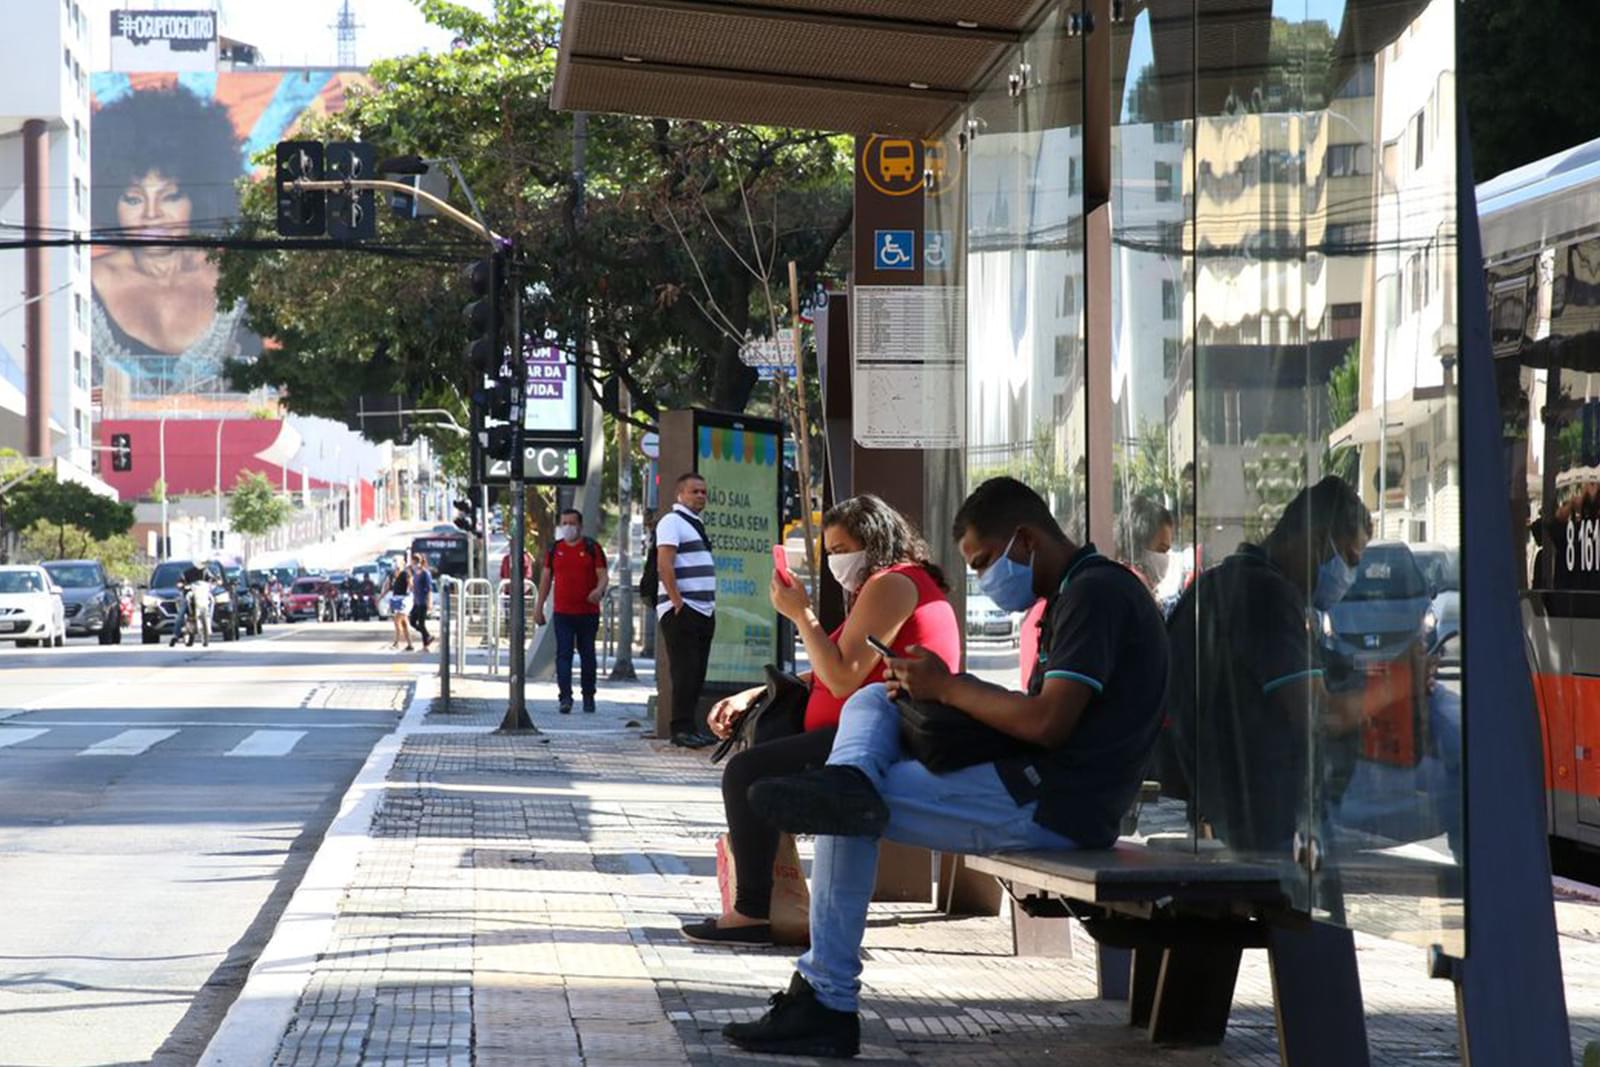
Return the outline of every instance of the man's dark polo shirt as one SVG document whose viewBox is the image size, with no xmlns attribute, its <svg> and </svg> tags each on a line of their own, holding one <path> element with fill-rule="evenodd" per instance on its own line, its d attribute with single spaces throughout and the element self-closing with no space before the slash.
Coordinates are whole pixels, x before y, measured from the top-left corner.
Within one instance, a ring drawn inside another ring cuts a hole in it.
<svg viewBox="0 0 1600 1067">
<path fill-rule="evenodd" d="M 1323 673 L 1312 639 L 1305 595 L 1254 545 L 1242 543 L 1236 552 L 1205 573 L 1182 595 L 1168 623 L 1172 652 L 1172 726 L 1180 762 L 1190 786 L 1193 814 L 1211 825 L 1217 835 L 1236 851 L 1286 852 L 1307 808 L 1310 723 L 1286 714 L 1277 690 Z"/>
<path fill-rule="evenodd" d="M 1169 657 L 1162 617 L 1152 597 L 1132 571 L 1085 546 L 1069 560 L 1067 571 L 1040 624 L 1041 670 L 1033 670 L 1028 692 L 1038 694 L 1047 678 L 1071 678 L 1095 692 L 1064 745 L 1045 754 L 1014 757 L 997 761 L 996 770 L 1019 805 L 1038 800 L 1035 821 L 1084 848 L 1104 848 L 1116 840 L 1121 819 L 1134 800 L 1162 718 Z"/>
</svg>

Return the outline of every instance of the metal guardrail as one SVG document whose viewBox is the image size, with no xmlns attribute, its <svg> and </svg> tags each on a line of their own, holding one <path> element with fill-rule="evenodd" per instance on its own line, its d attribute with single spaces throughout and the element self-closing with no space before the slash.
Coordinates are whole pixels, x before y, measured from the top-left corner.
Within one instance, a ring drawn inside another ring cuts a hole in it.
<svg viewBox="0 0 1600 1067">
<path fill-rule="evenodd" d="M 499 654 L 497 642 L 497 606 L 492 585 L 488 579 L 476 578 L 464 582 L 458 629 L 459 646 L 458 661 L 464 671 L 466 650 L 472 643 L 488 650 L 488 668 L 491 675 L 498 674 Z"/>
</svg>

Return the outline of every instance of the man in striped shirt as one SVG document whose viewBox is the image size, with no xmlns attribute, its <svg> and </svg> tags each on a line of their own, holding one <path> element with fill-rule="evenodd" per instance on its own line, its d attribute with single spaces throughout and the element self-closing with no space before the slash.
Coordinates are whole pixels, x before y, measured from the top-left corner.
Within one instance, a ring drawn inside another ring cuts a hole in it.
<svg viewBox="0 0 1600 1067">
<path fill-rule="evenodd" d="M 707 501 L 707 482 L 692 471 L 676 479 L 676 505 L 657 522 L 655 533 L 659 587 L 656 606 L 660 631 L 666 646 L 671 685 L 671 741 L 676 747 L 703 748 L 717 739 L 696 728 L 696 708 L 703 689 L 715 624 L 715 570 L 711 545 L 701 520 Z"/>
</svg>

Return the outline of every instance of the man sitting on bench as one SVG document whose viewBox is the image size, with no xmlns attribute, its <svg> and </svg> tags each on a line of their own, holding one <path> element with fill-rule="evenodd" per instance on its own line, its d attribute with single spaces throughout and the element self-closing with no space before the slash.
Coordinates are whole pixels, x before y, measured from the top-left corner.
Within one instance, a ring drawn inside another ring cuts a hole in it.
<svg viewBox="0 0 1600 1067">
<path fill-rule="evenodd" d="M 958 853 L 1107 847 L 1117 838 L 1119 820 L 1133 800 L 1161 718 L 1169 657 L 1162 617 L 1138 578 L 1124 567 L 1067 538 L 1038 494 L 1013 478 L 994 478 L 975 489 L 956 514 L 953 534 L 985 593 L 1006 611 L 1025 611 L 1041 596 L 1051 601 L 1041 624 L 1042 671 L 1034 671 L 1028 693 L 1007 690 L 966 675 L 952 675 L 935 656 L 890 660 L 887 685 L 864 686 L 845 706 L 828 764 L 816 771 L 754 784 L 749 797 L 756 811 L 785 831 L 818 834 L 812 873 L 811 948 L 801 959 L 787 991 L 773 996 L 771 1009 L 756 1022 L 729 1024 L 722 1033 L 735 1045 L 756 1052 L 843 1057 L 858 1053 L 860 951 L 875 877 L 879 838 Z M 941 775 L 906 756 L 894 697 L 901 694 L 953 707 L 1017 741 L 1014 754 Z"/>
</svg>

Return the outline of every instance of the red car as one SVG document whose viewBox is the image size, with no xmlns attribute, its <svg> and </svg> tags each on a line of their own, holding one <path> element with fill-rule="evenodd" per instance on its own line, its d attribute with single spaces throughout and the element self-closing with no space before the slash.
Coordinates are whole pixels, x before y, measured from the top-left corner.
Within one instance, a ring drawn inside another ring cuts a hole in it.
<svg viewBox="0 0 1600 1067">
<path fill-rule="evenodd" d="M 282 600 L 285 617 L 290 621 L 309 619 L 320 621 L 334 621 L 336 616 L 337 591 L 332 582 L 312 577 L 296 579 Z"/>
</svg>

